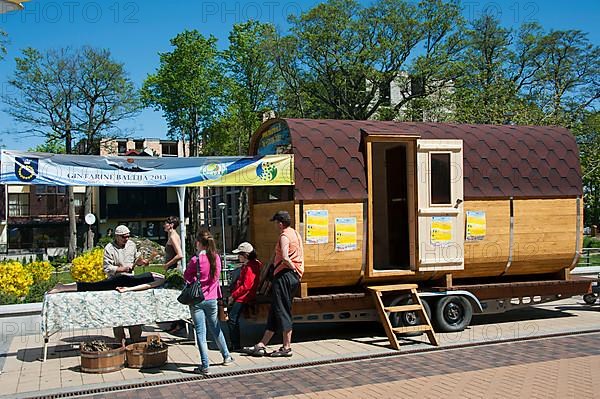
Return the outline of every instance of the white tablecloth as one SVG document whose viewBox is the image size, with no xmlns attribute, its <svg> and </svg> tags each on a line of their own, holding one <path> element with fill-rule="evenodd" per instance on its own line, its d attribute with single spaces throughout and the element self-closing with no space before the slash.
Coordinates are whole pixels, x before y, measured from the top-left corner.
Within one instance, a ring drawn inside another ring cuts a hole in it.
<svg viewBox="0 0 600 399">
<path fill-rule="evenodd" d="M 42 333 L 47 336 L 61 330 L 99 328 L 145 324 L 185 319 L 190 318 L 190 312 L 188 306 L 180 304 L 176 299 L 180 292 L 179 290 L 157 288 L 143 291 L 120 293 L 117 290 L 63 293 L 53 294 L 45 296 L 42 307 Z"/>
</svg>

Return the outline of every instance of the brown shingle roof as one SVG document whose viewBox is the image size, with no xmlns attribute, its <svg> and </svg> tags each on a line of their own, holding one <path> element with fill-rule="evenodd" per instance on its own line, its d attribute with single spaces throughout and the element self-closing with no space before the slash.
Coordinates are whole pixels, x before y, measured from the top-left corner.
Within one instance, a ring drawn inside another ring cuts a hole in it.
<svg viewBox="0 0 600 399">
<path fill-rule="evenodd" d="M 471 125 L 370 121 L 283 119 L 289 128 L 295 161 L 295 200 L 362 200 L 366 198 L 366 180 L 363 155 L 360 149 L 362 135 L 375 134 L 393 134 L 416 135 L 423 139 L 462 139 L 464 162 L 464 198 L 469 199 L 500 198 L 553 198 L 582 196 L 582 186 L 577 144 L 568 129 L 558 127 Z M 259 131 L 271 124 L 267 122 Z"/>
</svg>

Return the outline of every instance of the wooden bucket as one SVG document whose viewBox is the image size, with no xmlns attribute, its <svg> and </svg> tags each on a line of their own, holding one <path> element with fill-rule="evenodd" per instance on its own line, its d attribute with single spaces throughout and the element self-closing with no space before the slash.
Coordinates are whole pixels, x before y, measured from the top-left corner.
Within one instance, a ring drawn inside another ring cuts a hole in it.
<svg viewBox="0 0 600 399">
<path fill-rule="evenodd" d="M 166 363 L 168 356 L 168 346 L 158 350 L 148 350 L 148 345 L 154 339 L 160 342 L 160 336 L 147 336 L 147 342 L 137 343 L 131 344 L 126 347 L 126 354 L 128 367 L 133 368 L 156 368 L 161 366 Z"/>
<path fill-rule="evenodd" d="M 116 343 L 108 343 L 105 345 L 115 348 L 104 352 L 80 350 L 81 354 L 81 370 L 88 373 L 106 373 L 120 370 L 124 367 L 125 359 L 125 348 L 123 345 Z"/>
</svg>

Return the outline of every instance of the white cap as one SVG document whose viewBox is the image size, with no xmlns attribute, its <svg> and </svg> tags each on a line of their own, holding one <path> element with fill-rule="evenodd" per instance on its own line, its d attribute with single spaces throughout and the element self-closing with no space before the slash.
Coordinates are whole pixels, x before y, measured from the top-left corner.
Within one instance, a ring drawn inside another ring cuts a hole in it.
<svg viewBox="0 0 600 399">
<path fill-rule="evenodd" d="M 241 252 L 246 253 L 250 253 L 254 250 L 253 246 L 249 243 L 248 242 L 244 242 L 240 244 L 239 245 L 239 246 L 231 252 L 235 253 L 239 253 Z"/>
<path fill-rule="evenodd" d="M 115 235 L 125 235 L 130 234 L 130 231 L 128 227 L 124 225 L 120 225 L 118 226 L 117 226 L 114 232 Z"/>
</svg>

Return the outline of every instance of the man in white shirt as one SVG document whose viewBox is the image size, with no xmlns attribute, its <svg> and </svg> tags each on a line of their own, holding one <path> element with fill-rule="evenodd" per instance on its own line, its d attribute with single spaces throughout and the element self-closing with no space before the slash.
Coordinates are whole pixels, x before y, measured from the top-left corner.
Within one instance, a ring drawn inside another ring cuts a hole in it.
<svg viewBox="0 0 600 399">
<path fill-rule="evenodd" d="M 106 245 L 104 249 L 103 264 L 104 271 L 108 278 L 112 278 L 122 274 L 132 274 L 136 265 L 148 265 L 149 262 L 141 257 L 134 242 L 129 240 L 130 236 L 130 231 L 127 226 L 120 225 L 115 228 L 113 242 Z M 142 325 L 136 325 L 132 326 L 128 326 L 129 334 L 132 341 L 136 342 L 141 340 L 142 330 Z M 124 327 L 113 327 L 114 337 L 122 343 L 125 338 Z"/>
</svg>

